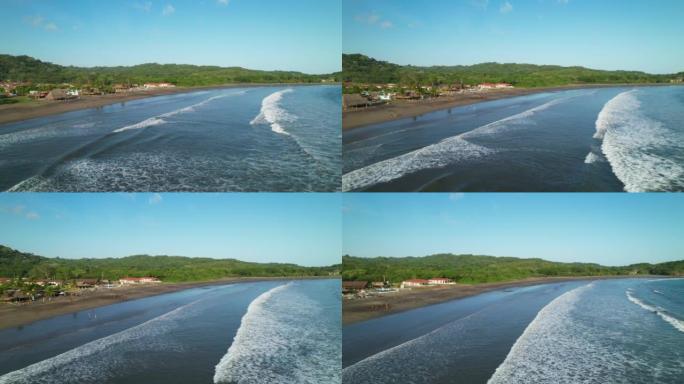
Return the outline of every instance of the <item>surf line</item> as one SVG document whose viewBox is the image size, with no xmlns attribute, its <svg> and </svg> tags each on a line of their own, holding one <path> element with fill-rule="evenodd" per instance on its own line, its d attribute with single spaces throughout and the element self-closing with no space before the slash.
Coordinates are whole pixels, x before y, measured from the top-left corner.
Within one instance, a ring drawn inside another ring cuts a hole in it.
<svg viewBox="0 0 684 384">
<path fill-rule="evenodd" d="M 289 88 L 272 93 L 263 99 L 260 113 L 255 118 L 250 121 L 250 125 L 266 124 L 270 124 L 271 128 L 273 132 L 285 135 L 291 135 L 283 127 L 282 123 L 293 122 L 298 118 L 281 107 L 281 100 L 285 94 L 294 92 L 293 88 Z"/>
<path fill-rule="evenodd" d="M 194 112 L 196 108 L 200 107 L 213 101 L 219 99 L 229 96 L 235 96 L 244 94 L 247 91 L 243 91 L 235 93 L 230 93 L 213 96 L 201 102 L 166 113 L 146 119 L 140 122 L 119 128 L 111 132 L 116 133 L 123 132 L 128 130 L 139 129 L 164 124 L 168 121 L 163 119 L 166 118 L 185 113 Z"/>
<path fill-rule="evenodd" d="M 441 168 L 453 163 L 478 159 L 496 153 L 496 150 L 472 143 L 466 139 L 494 134 L 508 127 L 507 123 L 517 123 L 533 116 L 537 113 L 576 96 L 554 99 L 538 106 L 479 127 L 467 132 L 454 136 L 446 138 L 438 142 L 395 157 L 383 160 L 349 172 L 342 176 L 342 191 L 349 191 L 391 181 L 412 173 L 426 169 Z"/>
</svg>

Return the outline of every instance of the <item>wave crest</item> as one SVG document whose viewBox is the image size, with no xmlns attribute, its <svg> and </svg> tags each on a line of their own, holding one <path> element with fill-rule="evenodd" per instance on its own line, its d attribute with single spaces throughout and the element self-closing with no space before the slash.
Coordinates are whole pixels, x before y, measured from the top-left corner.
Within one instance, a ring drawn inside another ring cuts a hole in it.
<svg viewBox="0 0 684 384">
<path fill-rule="evenodd" d="M 296 116 L 291 114 L 281 107 L 280 103 L 284 94 L 293 92 L 293 89 L 287 89 L 275 92 L 266 97 L 262 101 L 262 106 L 260 112 L 250 123 L 251 125 L 264 124 L 270 124 L 272 131 L 281 134 L 290 135 L 283 127 L 281 123 L 292 122 L 296 120 Z"/>
<path fill-rule="evenodd" d="M 662 122 L 650 118 L 643 114 L 636 90 L 631 90 L 619 94 L 605 104 L 597 117 L 595 138 L 602 141 L 601 149 L 611 166 L 614 174 L 624 185 L 624 189 L 629 192 L 641 192 L 680 189 L 684 188 L 684 166 L 663 155 L 663 150 L 673 143 L 677 143 L 678 139 L 672 136 L 672 132 L 665 128 Z"/>
<path fill-rule="evenodd" d="M 287 283 L 263 293 L 250 304 L 233 341 L 227 352 L 215 367 L 214 383 L 307 383 L 340 382 L 340 361 L 339 344 L 331 333 L 336 331 L 320 323 L 322 314 L 318 303 L 304 295 L 294 283 Z"/>
</svg>

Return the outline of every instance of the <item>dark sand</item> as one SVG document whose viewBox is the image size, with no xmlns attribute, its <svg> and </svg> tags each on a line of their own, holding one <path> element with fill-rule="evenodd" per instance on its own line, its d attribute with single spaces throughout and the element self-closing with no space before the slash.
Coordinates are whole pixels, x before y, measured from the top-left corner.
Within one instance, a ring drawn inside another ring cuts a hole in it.
<svg viewBox="0 0 684 384">
<path fill-rule="evenodd" d="M 553 92 L 574 89 L 609 87 L 640 86 L 664 86 L 673 84 L 615 84 L 573 85 L 558 87 L 521 88 L 490 90 L 484 92 L 459 94 L 451 97 L 443 97 L 432 99 L 413 101 L 395 100 L 390 103 L 361 109 L 343 112 L 343 122 L 342 126 L 344 130 L 410 117 L 419 116 L 430 112 L 487 101 L 545 92 Z"/>
<path fill-rule="evenodd" d="M 324 279 L 335 277 L 265 277 L 243 278 L 227 278 L 213 281 L 180 283 L 167 283 L 117 287 L 109 289 L 105 288 L 99 288 L 93 291 L 87 291 L 79 296 L 57 297 L 44 301 L 40 299 L 35 302 L 31 302 L 19 304 L 0 304 L 0 329 L 21 326 L 52 317 L 116 303 L 193 288 L 205 286 L 273 280 Z"/>
<path fill-rule="evenodd" d="M 186 87 L 164 88 L 146 91 L 127 93 L 113 94 L 109 94 L 101 96 L 82 96 L 77 99 L 60 101 L 53 101 L 41 99 L 23 103 L 0 105 L 0 124 L 14 122 L 68 112 L 78 110 L 94 108 L 139 99 L 156 96 L 225 88 L 252 87 L 283 86 L 319 85 L 328 84 L 336 84 L 334 83 L 288 83 L 256 84 L 249 83 L 245 84 L 232 84 L 216 86 L 200 87 Z"/>
<path fill-rule="evenodd" d="M 616 278 L 628 278 L 636 276 L 595 276 L 591 277 L 550 277 L 532 278 L 510 282 L 488 283 L 473 285 L 459 284 L 447 286 L 430 287 L 406 289 L 391 293 L 387 293 L 363 299 L 343 300 L 343 325 L 359 322 L 420 307 L 476 295 L 487 292 L 502 289 L 540 284 L 568 281 L 605 279 Z"/>
</svg>

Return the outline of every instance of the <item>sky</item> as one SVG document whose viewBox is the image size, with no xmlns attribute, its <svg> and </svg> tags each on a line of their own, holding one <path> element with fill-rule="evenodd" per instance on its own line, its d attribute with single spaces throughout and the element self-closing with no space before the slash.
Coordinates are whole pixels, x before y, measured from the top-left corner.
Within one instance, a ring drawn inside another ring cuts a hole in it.
<svg viewBox="0 0 684 384">
<path fill-rule="evenodd" d="M 90 66 L 132 65 L 153 62 L 246 67 L 251 69 L 272 70 L 292 70 L 317 74 L 339 71 L 341 67 L 341 0 L 121 0 L 113 1 L 91 0 L 1 0 L 0 12 L 3 16 L 3 37 L 0 41 L 0 53 L 16 55 L 23 54 L 61 65 Z"/>
<path fill-rule="evenodd" d="M 536 258 L 564 262 L 590 262 L 613 266 L 644 262 L 653 263 L 684 259 L 684 196 L 680 194 L 650 193 L 633 194 L 617 193 L 541 193 L 537 194 L 505 193 L 479 193 L 457 194 L 440 193 L 402 194 L 348 193 L 343 195 L 343 254 L 364 257 L 387 256 L 395 257 L 422 256 L 439 253 L 474 254 Z"/>
<path fill-rule="evenodd" d="M 162 194 L 74 193 L 26 193 L 14 194 L 2 193 L 0 197 L 0 244 L 22 251 L 48 257 L 79 258 L 121 257 L 138 254 L 223 258 L 233 258 L 245 261 L 264 262 L 285 262 L 308 266 L 322 266 L 340 263 L 341 241 L 341 196 L 337 194 L 241 193 L 203 194 L 173 193 Z"/>
<path fill-rule="evenodd" d="M 684 21 L 684 1 L 679 0 L 449 0 L 414 1 L 405 0 L 344 0 L 342 13 L 343 53 L 361 53 L 374 58 L 404 65 L 468 65 L 485 62 L 509 62 L 571 66 L 578 65 L 596 69 L 615 70 L 639 70 L 651 73 L 673 73 L 684 71 Z"/>
</svg>

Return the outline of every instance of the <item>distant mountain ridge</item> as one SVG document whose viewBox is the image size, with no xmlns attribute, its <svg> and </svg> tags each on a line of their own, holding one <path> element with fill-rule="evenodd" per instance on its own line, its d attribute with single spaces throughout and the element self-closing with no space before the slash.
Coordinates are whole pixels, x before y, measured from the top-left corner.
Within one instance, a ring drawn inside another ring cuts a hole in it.
<svg viewBox="0 0 684 384">
<path fill-rule="evenodd" d="M 307 267 L 285 263 L 262 263 L 248 262 L 231 259 L 196 258 L 177 256 L 160 256 L 136 255 L 119 258 L 95 258 L 75 259 L 49 258 L 19 251 L 0 245 L 0 277 L 68 280 L 78 278 L 103 278 L 113 280 L 123 277 L 155 276 L 165 281 L 197 281 L 217 279 L 225 277 L 256 276 L 261 277 L 274 276 L 327 276 L 339 272 L 340 265 L 322 267 Z"/>
<path fill-rule="evenodd" d="M 668 75 L 657 75 L 636 71 L 610 71 L 590 69 L 578 66 L 570 67 L 565 67 L 554 65 L 541 65 L 508 63 L 504 64 L 491 62 L 472 65 L 439 66 L 423 67 L 409 65 L 405 66 L 379 60 L 360 54 L 342 54 L 342 82 L 383 84 L 392 83 L 408 85 L 442 84 L 461 83 L 474 85 L 485 82 L 505 82 L 522 87 L 555 86 L 574 84 L 593 84 L 646 83 L 668 83 L 673 79 L 684 77 L 684 72 Z"/>
<path fill-rule="evenodd" d="M 238 67 L 201 66 L 181 64 L 165 64 L 149 63 L 132 66 L 94 67 L 89 68 L 70 66 L 63 66 L 43 61 L 27 56 L 14 56 L 0 53 L 0 80 L 6 80 L 24 82 L 57 84 L 66 83 L 80 84 L 119 83 L 171 82 L 179 86 L 205 86 L 235 83 L 315 83 L 335 76 L 335 74 L 312 75 L 294 71 L 270 71 L 254 70 Z"/>
<path fill-rule="evenodd" d="M 675 261 L 656 264 L 642 263 L 616 267 L 603 266 L 595 263 L 568 263 L 554 262 L 536 258 L 527 259 L 512 257 L 500 257 L 477 255 L 436 254 L 422 257 L 383 257 L 365 258 L 346 255 L 342 257 L 342 276 L 344 280 L 357 280 L 380 281 L 384 278 L 396 283 L 406 279 L 417 278 L 427 279 L 435 277 L 446 277 L 462 283 L 477 283 L 507 281 L 535 277 L 560 276 L 663 275 L 684 275 L 684 260 Z"/>
</svg>

